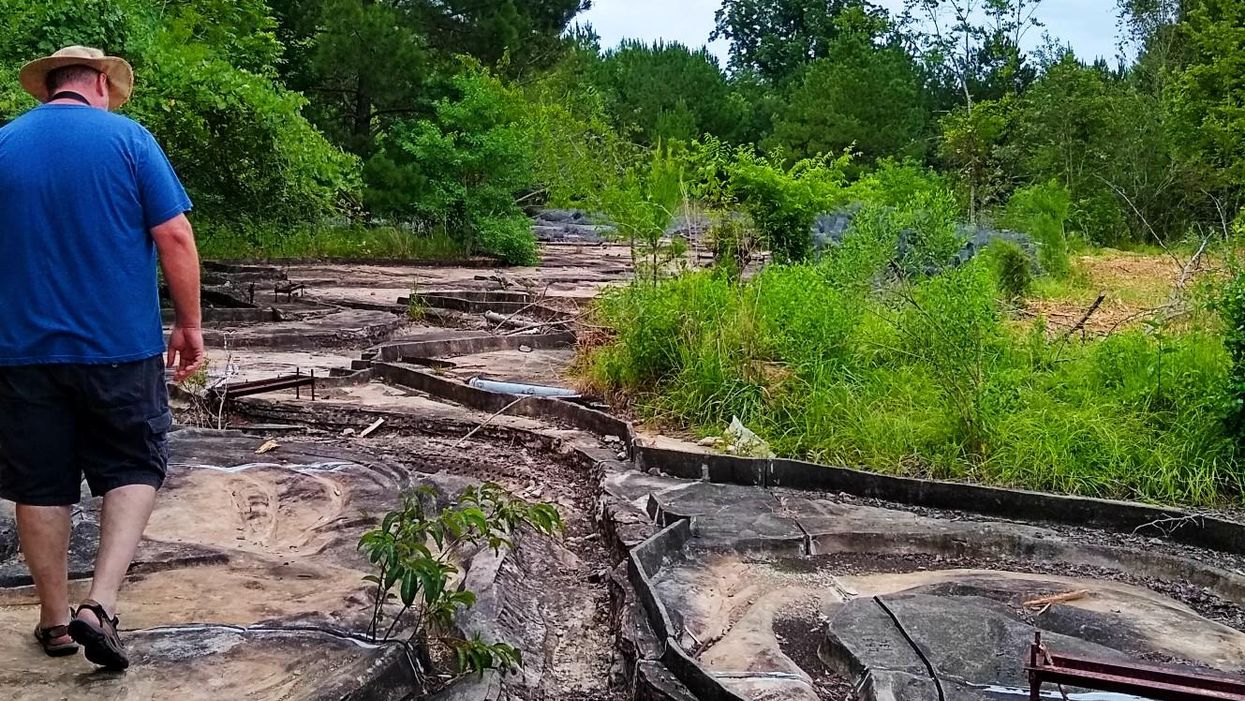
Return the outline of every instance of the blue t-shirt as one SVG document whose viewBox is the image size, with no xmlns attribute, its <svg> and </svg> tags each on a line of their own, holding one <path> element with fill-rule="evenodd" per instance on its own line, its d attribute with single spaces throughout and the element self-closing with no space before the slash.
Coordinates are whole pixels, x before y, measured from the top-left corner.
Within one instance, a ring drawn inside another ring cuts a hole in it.
<svg viewBox="0 0 1245 701">
<path fill-rule="evenodd" d="M 84 105 L 56 104 L 37 107 L 0 129 L 0 365 L 121 363 L 147 359 L 164 351 L 156 272 L 156 250 L 149 230 L 190 209 L 191 203 L 162 149 L 148 131 L 128 118 Z"/>
</svg>

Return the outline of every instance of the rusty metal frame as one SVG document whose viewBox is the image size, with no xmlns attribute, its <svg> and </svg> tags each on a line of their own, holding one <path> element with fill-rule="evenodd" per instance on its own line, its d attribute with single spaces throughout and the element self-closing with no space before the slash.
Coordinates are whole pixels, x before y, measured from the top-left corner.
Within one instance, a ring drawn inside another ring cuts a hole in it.
<svg viewBox="0 0 1245 701">
<path fill-rule="evenodd" d="M 1167 668 L 1086 658 L 1049 652 L 1042 642 L 1041 633 L 1037 632 L 1029 653 L 1029 663 L 1025 668 L 1030 678 L 1030 701 L 1040 701 L 1042 685 L 1051 683 L 1064 684 L 1092 690 L 1132 694 L 1157 701 L 1245 701 L 1245 681 L 1207 675 L 1187 673 Z"/>
<path fill-rule="evenodd" d="M 301 398 L 301 387 L 310 387 L 311 401 L 315 401 L 316 379 L 314 369 L 308 374 L 302 374 L 301 369 L 297 369 L 295 374 L 260 380 L 232 384 L 222 387 L 212 388 L 211 393 L 218 399 L 231 399 L 290 389 L 294 389 L 296 393 L 296 398 Z"/>
</svg>

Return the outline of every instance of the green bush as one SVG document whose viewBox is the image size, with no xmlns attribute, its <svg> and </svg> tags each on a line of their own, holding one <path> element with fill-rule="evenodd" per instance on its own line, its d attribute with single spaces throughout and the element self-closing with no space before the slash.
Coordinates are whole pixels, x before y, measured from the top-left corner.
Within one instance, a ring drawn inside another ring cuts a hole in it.
<svg viewBox="0 0 1245 701">
<path fill-rule="evenodd" d="M 906 271 L 912 275 L 926 275 L 940 271 L 953 263 L 957 254 L 964 246 L 966 239 L 960 230 L 958 218 L 959 212 L 953 193 L 948 189 L 922 191 L 915 194 L 904 207 L 899 210 L 899 222 L 905 229 L 907 237 L 902 263 Z"/>
<path fill-rule="evenodd" d="M 1038 246 L 1038 261 L 1044 273 L 1061 278 L 1066 277 L 1071 272 L 1067 226 L 1072 211 L 1072 202 L 1068 190 L 1054 180 L 1045 184 L 1035 185 L 1017 190 L 1008 202 L 1003 219 L 1003 225 L 1030 235 Z"/>
<path fill-rule="evenodd" d="M 888 158 L 879 161 L 873 169 L 856 180 L 848 188 L 848 199 L 860 202 L 898 208 L 909 208 L 913 202 L 934 197 L 939 193 L 953 190 L 946 178 L 914 161 L 899 161 Z"/>
<path fill-rule="evenodd" d="M 844 168 L 850 159 L 843 157 L 836 159 L 825 157 L 802 160 L 787 169 L 774 160 L 755 154 L 750 148 L 740 148 L 727 166 L 728 190 L 732 199 L 748 213 L 776 260 L 780 262 L 798 262 L 810 257 L 813 248 L 812 225 L 817 215 L 844 203 Z"/>
<path fill-rule="evenodd" d="M 377 140 L 378 150 L 367 163 L 363 173 L 368 186 L 364 202 L 374 213 L 415 222 L 425 228 L 442 227 L 460 236 L 469 250 L 479 250 L 511 264 L 530 264 L 536 261 L 536 248 L 527 218 L 515 201 L 519 193 L 533 183 L 534 153 L 531 135 L 524 125 L 522 96 L 480 67 L 469 68 L 452 80 L 457 96 L 437 102 L 435 119 L 401 121 Z"/>
<path fill-rule="evenodd" d="M 1224 344 L 1231 362 L 1228 383 L 1227 429 L 1239 447 L 1245 448 L 1245 274 L 1237 273 L 1223 290 L 1218 303 L 1224 329 Z"/>
<path fill-rule="evenodd" d="M 1032 265 L 1028 256 L 1020 246 L 1014 242 L 1000 239 L 996 239 L 989 244 L 981 254 L 993 273 L 997 288 L 1007 301 L 1015 301 L 1024 297 L 1029 291 L 1033 281 Z"/>
<path fill-rule="evenodd" d="M 502 548 L 514 548 L 513 535 L 522 528 L 550 536 L 563 530 L 562 520 L 554 505 L 528 502 L 510 495 L 494 483 L 468 487 L 448 505 L 438 505 L 435 490 L 426 487 L 403 493 L 401 507 L 385 514 L 379 525 L 362 534 L 358 547 L 367 557 L 373 571 L 363 579 L 373 585 L 368 608 L 370 619 L 368 634 L 373 642 L 390 640 L 402 635 L 420 665 L 412 665 L 421 693 L 436 677 L 434 672 L 481 673 L 489 669 L 510 670 L 522 667 L 521 651 L 504 643 L 486 643 L 478 633 L 466 639 L 455 631 L 455 615 L 475 605 L 477 594 L 461 585 L 457 560 L 488 548 L 496 555 Z M 433 645 L 453 651 L 458 669 L 436 669 Z"/>
</svg>

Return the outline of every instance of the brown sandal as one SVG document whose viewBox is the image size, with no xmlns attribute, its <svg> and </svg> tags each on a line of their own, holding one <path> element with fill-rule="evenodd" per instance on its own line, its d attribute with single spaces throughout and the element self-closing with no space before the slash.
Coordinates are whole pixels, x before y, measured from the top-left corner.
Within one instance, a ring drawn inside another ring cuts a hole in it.
<svg viewBox="0 0 1245 701">
<path fill-rule="evenodd" d="M 74 617 L 68 625 L 68 631 L 71 637 L 83 647 L 86 658 L 93 663 L 109 670 L 119 671 L 128 668 L 129 662 L 117 631 L 119 620 L 116 616 L 109 618 L 102 605 L 93 600 L 86 600 L 74 612 Z M 84 609 L 93 612 L 100 622 L 99 626 L 77 618 Z"/>
<path fill-rule="evenodd" d="M 69 635 L 68 626 L 62 625 L 46 628 L 35 626 L 34 636 L 46 654 L 51 657 L 61 657 L 76 654 L 79 649 L 78 642 L 54 643 L 52 641 Z"/>
</svg>

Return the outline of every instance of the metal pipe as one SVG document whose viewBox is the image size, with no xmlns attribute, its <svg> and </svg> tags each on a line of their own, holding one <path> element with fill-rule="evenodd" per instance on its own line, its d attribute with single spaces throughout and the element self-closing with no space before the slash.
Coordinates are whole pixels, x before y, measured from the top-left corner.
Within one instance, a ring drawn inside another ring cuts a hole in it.
<svg viewBox="0 0 1245 701">
<path fill-rule="evenodd" d="M 471 387 L 495 393 L 523 396 L 529 396 L 563 398 L 574 398 L 579 397 L 580 393 L 572 389 L 539 385 L 505 382 L 489 380 L 474 376 L 468 383 Z"/>
</svg>

